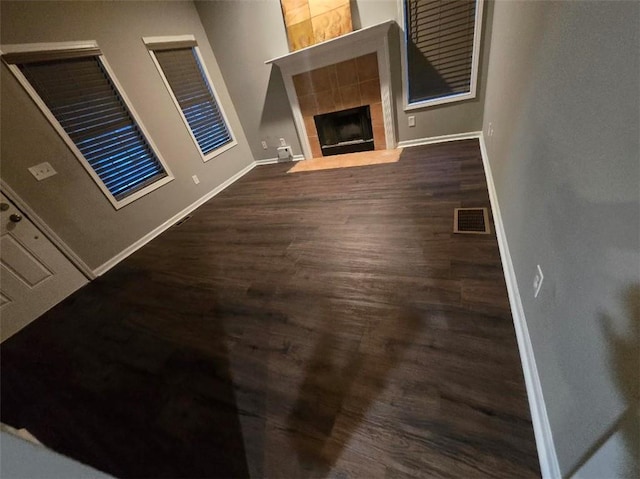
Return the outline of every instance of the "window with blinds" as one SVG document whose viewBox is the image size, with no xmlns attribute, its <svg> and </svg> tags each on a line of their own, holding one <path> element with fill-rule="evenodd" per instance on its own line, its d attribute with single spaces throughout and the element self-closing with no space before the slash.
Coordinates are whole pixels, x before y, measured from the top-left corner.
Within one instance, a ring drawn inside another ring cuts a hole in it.
<svg viewBox="0 0 640 479">
<path fill-rule="evenodd" d="M 425 105 L 431 103 L 471 98 L 475 95 L 475 89 L 482 0 L 404 0 L 406 55 L 406 73 L 407 104 Z"/>
<path fill-rule="evenodd" d="M 235 144 L 234 139 L 216 95 L 205 70 L 194 39 L 183 41 L 147 42 L 147 46 L 158 67 L 165 82 L 204 160 L 208 160 Z"/>
<path fill-rule="evenodd" d="M 167 171 L 145 137 L 100 59 L 100 50 L 78 51 L 34 52 L 6 55 L 3 59 L 13 67 L 17 68 L 68 137 L 63 139 L 78 149 L 74 153 L 83 161 L 84 165 L 116 208 L 123 206 L 134 196 L 163 179 L 170 179 Z"/>
</svg>

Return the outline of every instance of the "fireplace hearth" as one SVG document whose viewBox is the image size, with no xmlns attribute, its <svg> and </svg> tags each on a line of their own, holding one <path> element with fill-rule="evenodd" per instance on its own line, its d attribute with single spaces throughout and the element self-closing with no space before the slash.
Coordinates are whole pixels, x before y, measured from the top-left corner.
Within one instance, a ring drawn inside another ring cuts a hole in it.
<svg viewBox="0 0 640 479">
<path fill-rule="evenodd" d="M 323 156 L 374 150 L 374 143 L 370 109 L 368 105 L 314 116 L 314 117 Z"/>
</svg>

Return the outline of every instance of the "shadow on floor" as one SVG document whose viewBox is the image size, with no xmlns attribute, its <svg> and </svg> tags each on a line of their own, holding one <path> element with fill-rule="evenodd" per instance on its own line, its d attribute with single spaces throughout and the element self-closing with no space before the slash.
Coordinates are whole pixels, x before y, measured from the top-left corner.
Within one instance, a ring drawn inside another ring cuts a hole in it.
<svg viewBox="0 0 640 479">
<path fill-rule="evenodd" d="M 372 404 L 385 388 L 387 377 L 401 359 L 405 348 L 420 327 L 421 322 L 417 311 L 399 311 L 384 318 L 372 318 L 355 347 L 351 349 L 337 347 L 337 337 L 330 332 L 324 332 L 316 345 L 305 371 L 305 379 L 298 393 L 297 400 L 288 420 L 288 427 L 293 431 L 292 442 L 303 470 L 314 477 L 326 476 L 365 417 Z"/>
<path fill-rule="evenodd" d="M 1 348 L 2 374 L 1 386 L 2 422 L 18 428 L 26 428 L 51 449 L 117 477 L 247 477 L 248 473 L 223 331 L 216 313 L 216 305 L 211 291 L 193 286 L 180 288 L 143 270 L 121 265 L 78 292 L 4 343 Z"/>
</svg>

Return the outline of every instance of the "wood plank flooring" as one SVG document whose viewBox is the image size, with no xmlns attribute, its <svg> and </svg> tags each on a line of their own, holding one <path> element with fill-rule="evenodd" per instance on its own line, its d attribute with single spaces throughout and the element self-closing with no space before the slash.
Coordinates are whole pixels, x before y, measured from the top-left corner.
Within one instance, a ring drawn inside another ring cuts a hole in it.
<svg viewBox="0 0 640 479">
<path fill-rule="evenodd" d="M 25 427 L 50 448 L 118 477 L 241 477 L 482 478 L 540 477 L 527 400 L 495 235 L 452 235 L 454 207 L 490 206 L 477 140 L 406 148 L 399 162 L 355 168 L 286 174 L 291 164 L 262 165 L 197 210 L 189 221 L 166 232 L 103 276 L 90 284 L 1 345 L 1 419 L 13 427 Z"/>
</svg>

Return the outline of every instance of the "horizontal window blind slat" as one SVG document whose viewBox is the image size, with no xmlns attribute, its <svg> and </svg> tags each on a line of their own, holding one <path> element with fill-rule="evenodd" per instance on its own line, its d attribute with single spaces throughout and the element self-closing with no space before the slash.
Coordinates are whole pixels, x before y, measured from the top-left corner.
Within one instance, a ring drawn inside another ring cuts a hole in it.
<svg viewBox="0 0 640 479">
<path fill-rule="evenodd" d="M 131 157 L 125 161 L 124 160 L 120 162 L 109 172 L 102 175 L 101 178 L 107 186 L 112 185 L 118 185 L 128 183 L 133 176 L 138 172 L 145 171 L 151 167 L 156 167 L 156 162 L 149 160 L 149 152 L 141 152 L 136 155 Z"/>
<path fill-rule="evenodd" d="M 183 111 L 190 124 L 193 123 L 197 126 L 202 122 L 210 122 L 216 124 L 224 121 L 221 113 L 210 105 L 205 104 L 192 107 Z"/>
<path fill-rule="evenodd" d="M 118 152 L 112 154 L 111 152 L 99 159 L 95 159 L 90 163 L 98 175 L 107 174 L 111 171 L 114 171 L 119 165 L 137 155 L 148 150 L 142 145 L 137 144 L 133 146 L 129 145 Z"/>
<path fill-rule="evenodd" d="M 120 128 L 116 131 L 109 130 L 86 139 L 77 143 L 77 146 L 91 150 L 99 148 L 103 146 L 107 147 L 114 142 L 119 141 L 125 138 L 129 135 L 133 135 L 137 137 L 138 133 L 133 124 L 129 124 Z"/>
<path fill-rule="evenodd" d="M 168 176 L 162 165 L 141 132 L 97 57 L 74 58 L 36 63 L 24 63 L 18 65 L 20 69 L 109 191 L 117 200 L 125 198 L 147 185 L 150 180 Z"/>
<path fill-rule="evenodd" d="M 231 142 L 231 138 L 228 138 L 228 137 L 218 141 L 213 141 L 203 142 L 203 144 L 202 149 L 204 154 L 210 153 L 212 151 L 230 142 Z"/>
<path fill-rule="evenodd" d="M 412 26 L 414 27 L 418 26 L 420 29 L 431 28 L 442 28 L 442 26 L 455 24 L 461 22 L 466 22 L 474 16 L 474 10 L 465 9 L 455 11 L 430 13 L 421 16 L 417 18 Z"/>
<path fill-rule="evenodd" d="M 209 129 L 193 135 L 199 140 L 199 143 L 206 144 L 216 143 L 220 141 L 224 141 L 232 139 L 227 131 L 219 131 Z"/>
<path fill-rule="evenodd" d="M 69 136 L 75 141 L 82 141 L 88 138 L 94 137 L 94 136 L 108 133 L 112 133 L 120 129 L 131 125 L 131 119 L 127 118 L 118 117 L 110 121 L 105 121 L 104 123 L 85 128 L 80 128 L 73 131 L 68 131 Z"/>
<path fill-rule="evenodd" d="M 118 176 L 115 181 L 106 183 L 110 190 L 113 190 L 120 194 L 124 190 L 153 175 L 157 174 L 157 167 L 154 163 L 146 166 L 140 167 L 132 171 L 125 176 Z"/>
<path fill-rule="evenodd" d="M 122 121 L 124 115 L 122 110 L 113 110 L 108 112 L 104 112 L 104 115 L 93 114 L 82 117 L 74 117 L 62 119 L 59 120 L 63 127 L 69 132 L 84 131 L 91 129 L 108 127 L 108 125 Z"/>
<path fill-rule="evenodd" d="M 200 140 L 203 145 L 208 145 L 215 144 L 221 142 L 225 142 L 231 139 L 229 135 L 225 132 L 219 132 L 219 133 L 200 135 L 196 136 L 201 139 Z"/>
<path fill-rule="evenodd" d="M 209 136 L 216 136 L 222 134 L 228 135 L 228 131 L 225 128 L 212 126 L 214 125 L 207 124 L 200 127 L 192 130 L 196 137 Z"/>
<path fill-rule="evenodd" d="M 123 108 L 112 108 L 110 109 L 91 111 L 86 111 L 82 114 L 73 116 L 69 115 L 60 115 L 60 123 L 66 128 L 73 130 L 83 125 L 87 126 L 104 122 L 114 118 L 122 118 L 125 112 Z"/>
<path fill-rule="evenodd" d="M 205 134 L 197 135 L 200 137 L 203 144 L 210 144 L 227 141 L 231 139 L 229 134 L 225 131 L 209 131 Z"/>
<path fill-rule="evenodd" d="M 192 129 L 198 128 L 204 124 L 210 124 L 214 125 L 218 124 L 222 121 L 222 117 L 220 113 L 212 110 L 203 108 L 198 110 L 192 110 L 185 113 L 185 117 L 186 117 Z"/>
<path fill-rule="evenodd" d="M 73 116 L 77 117 L 91 112 L 101 111 L 112 108 L 120 108 L 124 109 L 124 106 L 120 103 L 108 97 L 101 97 L 94 99 L 86 100 L 79 104 L 65 105 L 55 108 L 55 115 L 65 118 Z"/>
<path fill-rule="evenodd" d="M 116 142 L 110 141 L 111 142 L 101 144 L 100 147 L 82 148 L 86 153 L 92 157 L 92 164 L 97 167 L 110 158 L 114 158 L 125 152 L 135 149 L 140 146 L 140 144 L 135 136 Z"/>
<path fill-rule="evenodd" d="M 156 166 L 155 162 L 149 161 L 146 151 L 136 156 L 133 156 L 126 160 L 121 161 L 113 170 L 101 177 L 106 185 L 115 185 L 127 182 L 138 173 L 145 171 L 151 167 L 155 168 Z"/>
</svg>

